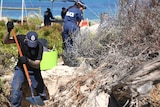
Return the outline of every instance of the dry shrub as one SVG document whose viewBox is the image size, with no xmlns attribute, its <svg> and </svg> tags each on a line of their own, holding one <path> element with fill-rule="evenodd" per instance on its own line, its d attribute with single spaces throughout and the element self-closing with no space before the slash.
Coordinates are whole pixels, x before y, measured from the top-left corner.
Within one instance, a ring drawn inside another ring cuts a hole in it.
<svg viewBox="0 0 160 107">
<path fill-rule="evenodd" d="M 143 0 L 143 2 L 137 2 L 141 0 L 135 0 L 135 2 L 131 2 L 128 0 L 120 0 L 120 10 L 118 14 L 118 17 L 104 17 L 103 21 L 99 27 L 98 32 L 97 34 L 93 35 L 87 30 L 82 32 L 77 35 L 76 36 L 75 41 L 76 51 L 76 57 L 82 57 L 80 56 L 87 58 L 86 63 L 96 68 L 97 67 L 102 63 L 107 63 L 107 64 L 103 70 L 103 72 L 109 71 L 113 72 L 111 76 L 115 76 L 114 80 L 119 80 L 116 78 L 120 78 L 124 74 L 131 71 L 132 68 L 137 68 L 141 66 L 151 58 L 157 57 L 155 56 L 158 55 L 160 39 L 159 38 L 160 32 L 159 28 L 160 22 L 160 9 L 160 5 L 159 1 L 153 0 Z M 152 54 L 154 56 L 149 56 Z M 105 78 L 105 75 L 104 77 L 101 78 Z M 145 102 L 144 104 L 141 105 L 145 105 Z"/>
<path fill-rule="evenodd" d="M 118 17 L 111 17 L 109 16 L 103 17 L 103 20 L 99 26 L 97 33 L 93 35 L 90 30 L 86 29 L 78 33 L 73 34 L 72 37 L 74 42 L 73 49 L 70 53 L 74 53 L 74 57 L 82 57 L 86 58 L 86 63 L 92 67 L 97 68 L 91 72 L 87 73 L 81 77 L 77 77 L 69 82 L 64 87 L 60 87 L 59 93 L 57 93 L 53 98 L 53 105 L 59 107 L 64 106 L 69 107 L 73 106 L 84 107 L 84 105 L 88 105 L 85 107 L 90 107 L 96 106 L 97 103 L 95 99 L 101 91 L 103 95 L 109 93 L 116 101 L 112 103 L 119 103 L 119 106 L 108 106 L 111 107 L 160 107 L 158 106 L 154 106 L 153 101 L 158 101 L 160 99 L 155 100 L 151 100 L 144 96 L 139 97 L 135 89 L 139 86 L 143 85 L 146 81 L 141 82 L 133 84 L 124 84 L 126 83 L 133 82 L 137 80 L 141 80 L 140 78 L 146 80 L 146 77 L 152 77 L 148 75 L 156 71 L 154 67 L 154 69 L 146 69 L 149 65 L 153 65 L 153 63 L 145 66 L 146 67 L 141 66 L 149 60 L 147 56 L 151 53 L 157 52 L 159 49 L 159 38 L 158 36 L 160 33 L 158 29 L 160 24 L 159 21 L 160 18 L 159 13 L 159 8 L 158 4 L 154 5 L 150 3 L 149 5 L 144 4 L 148 1 L 144 0 L 142 4 L 138 3 L 139 0 L 135 0 L 135 3 L 130 3 L 129 0 L 120 0 L 120 9 Z M 90 87 L 91 85 L 91 89 L 84 94 L 80 92 L 79 87 L 82 87 L 84 85 Z M 152 54 L 152 57 L 156 57 L 157 54 Z M 160 90 L 156 90 L 155 95 Z M 86 83 L 90 80 L 89 84 Z M 129 6 L 132 4 L 132 8 Z M 82 70 L 77 72 L 83 72 Z M 108 102 L 105 99 L 104 102 Z M 157 62 L 159 63 L 159 59 Z"/>
<path fill-rule="evenodd" d="M 154 52 L 157 50 L 159 50 L 160 41 L 159 37 L 160 33 L 159 27 L 160 21 L 160 14 L 159 16 L 160 11 L 159 4 L 157 0 L 143 1 L 142 3 L 138 2 L 139 0 L 134 1 L 136 2 L 131 3 L 128 1 L 120 5 L 122 6 L 120 7 L 124 9 L 120 11 L 119 16 L 119 24 L 121 27 L 121 31 L 119 35 L 123 41 L 123 46 L 127 47 L 130 46 L 129 50 L 130 49 L 136 50 L 137 54 L 135 53 L 132 54 L 132 56 L 136 56 L 140 54 L 144 49 L 147 54 L 148 53 Z M 130 54 L 126 52 L 125 52 L 128 56 Z M 158 3 L 157 4 L 153 3 L 154 1 Z M 145 48 L 149 48 L 147 49 L 145 50 Z M 127 7 L 128 8 L 123 8 L 125 7 Z M 122 1 L 124 0 L 120 0 Z"/>
<path fill-rule="evenodd" d="M 113 62 L 113 63 L 117 62 L 118 64 L 118 61 L 113 61 L 115 60 L 119 60 L 121 57 L 118 55 L 122 55 L 125 57 L 139 57 L 135 60 L 137 60 L 137 65 L 135 61 L 134 63 L 137 67 L 142 61 L 144 62 L 148 60 L 148 55 L 152 53 L 156 53 L 159 49 L 160 44 L 160 37 L 159 39 L 160 32 L 159 28 L 160 22 L 160 10 L 159 5 L 160 5 L 159 1 L 155 0 L 134 0 L 134 2 L 129 0 L 120 0 L 119 3 L 119 12 L 116 17 L 111 17 L 104 13 L 99 26 L 96 34 L 92 34 L 91 30 L 86 29 L 78 33 L 76 31 L 76 33 L 72 35 L 73 43 L 73 44 L 71 52 L 77 60 L 81 57 L 86 58 L 86 63 L 90 65 L 95 68 L 99 66 L 102 63 L 110 61 L 109 62 L 109 63 Z M 141 58 L 141 61 L 138 59 L 139 58 Z"/>
<path fill-rule="evenodd" d="M 114 44 L 111 43 L 114 42 L 117 37 L 116 31 L 115 30 L 115 26 L 113 25 L 114 21 L 113 19 L 106 14 L 103 15 L 106 15 L 101 23 L 98 27 L 97 31 L 92 31 L 94 30 L 90 29 L 87 27 L 84 29 L 76 32 L 71 36 L 73 41 L 73 45 L 71 50 L 70 52 L 75 58 L 79 60 L 82 57 L 86 59 L 86 63 L 90 65 L 95 68 L 99 66 L 99 64 L 105 60 L 107 55 L 108 55 L 108 50 L 113 47 L 109 45 L 111 45 L 112 44 L 114 48 Z M 94 32 L 96 33 L 93 33 Z"/>
</svg>

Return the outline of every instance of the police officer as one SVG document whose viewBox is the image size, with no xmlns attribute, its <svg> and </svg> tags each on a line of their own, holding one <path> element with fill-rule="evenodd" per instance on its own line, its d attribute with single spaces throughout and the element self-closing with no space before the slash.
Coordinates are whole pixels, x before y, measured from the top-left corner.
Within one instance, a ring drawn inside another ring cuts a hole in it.
<svg viewBox="0 0 160 107">
<path fill-rule="evenodd" d="M 44 25 L 46 26 L 50 26 L 51 24 L 51 20 L 54 20 L 55 19 L 52 14 L 50 8 L 46 8 L 48 9 L 44 12 Z"/>
<path fill-rule="evenodd" d="M 16 66 L 15 67 L 14 71 L 14 75 L 11 86 L 12 89 L 11 94 L 11 101 L 12 107 L 19 107 L 21 106 L 22 96 L 23 96 L 22 89 L 22 85 L 25 81 L 26 83 L 26 77 L 24 73 L 23 63 L 24 64 L 26 64 L 28 71 L 30 75 L 30 78 L 32 82 L 32 88 L 36 90 L 37 94 L 39 94 L 43 101 L 47 99 L 46 92 L 46 87 L 43 80 L 40 69 L 40 63 L 42 59 L 43 47 L 39 41 L 38 43 L 38 35 L 37 33 L 33 31 L 29 31 L 26 35 L 22 34 L 20 34 L 16 36 L 22 52 L 23 54 L 23 56 L 18 56 L 18 61 Z M 15 43 L 15 40 L 12 38 L 10 38 L 10 33 L 11 31 L 14 27 L 13 22 L 8 22 L 7 25 L 7 32 L 5 36 L 4 35 L 3 43 L 6 44 L 10 44 Z"/>
<path fill-rule="evenodd" d="M 73 66 L 77 66 L 79 65 L 77 61 L 75 56 L 75 52 L 73 52 L 73 51 L 75 47 L 73 45 L 74 43 L 72 39 L 73 34 L 78 33 L 76 32 L 80 30 L 80 29 L 79 25 L 82 20 L 84 19 L 83 16 L 83 9 L 86 9 L 86 7 L 84 3 L 82 1 L 79 0 L 75 1 L 74 5 L 69 7 L 67 10 L 66 14 L 64 18 L 63 34 L 62 35 L 64 48 L 64 52 L 63 52 L 62 56 L 64 63 L 64 65 Z"/>
<path fill-rule="evenodd" d="M 82 20 L 84 19 L 83 16 L 82 10 L 85 9 L 86 9 L 86 7 L 84 3 L 82 1 L 78 0 L 74 2 L 76 3 L 75 4 L 69 8 L 68 9 L 68 10 L 65 16 L 64 21 L 63 32 L 63 36 L 64 48 L 66 52 L 69 52 L 72 47 L 73 43 L 72 39 L 70 37 L 75 31 L 79 30 L 79 25 L 81 21 Z"/>
<path fill-rule="evenodd" d="M 61 17 L 63 20 L 66 14 L 67 10 L 65 7 L 64 8 L 63 6 L 61 13 Z"/>
</svg>

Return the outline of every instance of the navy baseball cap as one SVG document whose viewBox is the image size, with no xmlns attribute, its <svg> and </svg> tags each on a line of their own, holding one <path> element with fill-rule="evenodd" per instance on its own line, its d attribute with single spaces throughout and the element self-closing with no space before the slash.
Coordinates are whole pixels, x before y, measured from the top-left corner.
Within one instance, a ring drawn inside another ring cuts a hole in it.
<svg viewBox="0 0 160 107">
<path fill-rule="evenodd" d="M 29 32 L 28 32 L 26 36 L 27 40 L 28 47 L 35 48 L 37 47 L 38 41 L 38 34 L 36 32 L 32 31 L 31 31 Z"/>
</svg>

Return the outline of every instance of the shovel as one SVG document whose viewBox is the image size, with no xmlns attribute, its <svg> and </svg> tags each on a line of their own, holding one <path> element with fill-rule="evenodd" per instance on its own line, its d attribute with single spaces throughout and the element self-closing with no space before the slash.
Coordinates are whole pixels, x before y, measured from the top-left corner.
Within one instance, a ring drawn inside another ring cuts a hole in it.
<svg viewBox="0 0 160 107">
<path fill-rule="evenodd" d="M 43 106 L 44 104 L 44 103 L 40 96 L 34 96 L 34 91 L 32 87 L 32 83 L 30 78 L 26 64 L 23 64 L 23 66 L 27 80 L 31 91 L 31 97 L 26 97 L 26 100 L 30 103 L 34 105 L 38 105 Z M 14 29 L 12 29 L 12 33 L 15 41 L 16 42 L 16 46 L 17 46 L 20 57 L 24 56 L 23 55 L 18 41 L 15 33 Z"/>
</svg>

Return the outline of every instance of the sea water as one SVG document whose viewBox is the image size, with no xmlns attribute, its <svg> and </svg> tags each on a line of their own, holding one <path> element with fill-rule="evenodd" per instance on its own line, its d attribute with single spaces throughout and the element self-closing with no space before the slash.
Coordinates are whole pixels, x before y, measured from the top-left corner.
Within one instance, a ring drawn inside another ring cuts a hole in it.
<svg viewBox="0 0 160 107">
<path fill-rule="evenodd" d="M 114 16 L 117 13 L 118 9 L 118 0 L 82 0 L 85 4 L 87 8 L 87 9 L 84 10 L 84 17 L 85 19 L 94 20 L 99 20 L 101 14 L 106 13 L 110 15 L 110 16 Z M 47 8 L 50 8 L 53 14 L 53 16 L 60 16 L 62 7 L 68 8 L 70 6 L 74 4 L 74 2 L 63 2 L 63 0 L 24 0 L 24 8 L 23 15 L 24 17 L 28 15 L 30 13 L 38 13 L 38 11 L 32 10 L 26 10 L 26 8 L 41 8 L 41 13 L 40 11 L 42 18 L 45 10 L 46 11 Z M 15 19 L 21 19 L 22 14 L 22 10 L 7 10 L 3 9 L 2 14 L 2 16 L 4 16 Z M 1 3 L 2 7 L 7 7 L 22 8 L 22 0 L 1 0 Z M 52 2 L 53 1 L 55 2 Z"/>
</svg>

